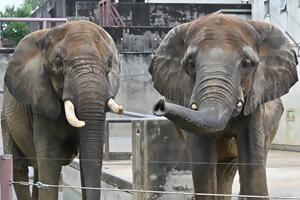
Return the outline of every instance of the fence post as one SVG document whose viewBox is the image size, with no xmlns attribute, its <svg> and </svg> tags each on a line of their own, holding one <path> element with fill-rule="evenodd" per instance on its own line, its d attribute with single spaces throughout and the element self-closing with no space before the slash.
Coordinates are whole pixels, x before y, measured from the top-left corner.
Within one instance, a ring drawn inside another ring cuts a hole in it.
<svg viewBox="0 0 300 200">
<path fill-rule="evenodd" d="M 1 199 L 4 200 L 12 200 L 12 192 L 13 184 L 12 186 L 13 178 L 13 164 L 12 155 L 3 155 L 0 157 L 1 181 Z"/>
<path fill-rule="evenodd" d="M 47 21 L 45 19 L 43 22 L 43 23 L 42 27 L 43 25 L 43 29 L 47 29 Z"/>
</svg>

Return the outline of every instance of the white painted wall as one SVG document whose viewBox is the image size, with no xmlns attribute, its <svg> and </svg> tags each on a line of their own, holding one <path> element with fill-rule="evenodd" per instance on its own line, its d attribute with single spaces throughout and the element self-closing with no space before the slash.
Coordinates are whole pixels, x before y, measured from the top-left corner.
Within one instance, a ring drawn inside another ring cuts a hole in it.
<svg viewBox="0 0 300 200">
<path fill-rule="evenodd" d="M 287 7 L 286 11 L 281 12 L 280 9 L 280 0 L 270 0 L 270 15 L 266 16 L 265 12 L 264 5 L 265 0 L 253 0 L 252 9 L 252 18 L 256 20 L 261 20 L 270 22 L 289 32 L 297 42 L 300 42 L 300 1 L 298 0 L 287 0 Z"/>
<path fill-rule="evenodd" d="M 287 0 L 287 7 L 286 11 L 280 11 L 280 0 L 269 0 L 270 4 L 270 15 L 266 15 L 264 5 L 265 0 L 253 0 L 252 9 L 252 18 L 256 20 L 260 20 L 269 22 L 279 27 L 283 30 L 288 32 L 294 39 L 298 43 L 300 43 L 300 0 Z M 290 92 L 282 98 L 285 107 L 285 111 L 281 119 L 280 125 L 276 136 L 273 143 L 277 144 L 300 145 L 300 81 L 290 90 Z M 290 119 L 287 115 L 288 111 L 292 111 L 288 114 L 294 115 L 294 120 Z M 300 77 L 300 67 L 298 64 L 298 76 Z M 299 62 L 300 60 L 299 56 L 298 58 Z"/>
</svg>

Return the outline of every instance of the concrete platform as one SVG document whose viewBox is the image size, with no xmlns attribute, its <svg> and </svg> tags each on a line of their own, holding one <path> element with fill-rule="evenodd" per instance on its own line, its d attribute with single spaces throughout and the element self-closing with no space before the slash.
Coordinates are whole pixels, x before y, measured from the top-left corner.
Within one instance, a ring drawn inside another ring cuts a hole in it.
<svg viewBox="0 0 300 200">
<path fill-rule="evenodd" d="M 297 196 L 300 200 L 300 152 L 279 151 L 271 150 L 269 153 L 267 163 L 267 177 L 269 192 L 269 196 L 281 196 L 286 197 Z M 238 176 L 236 176 L 234 184 L 234 193 L 238 194 L 239 188 Z"/>
<path fill-rule="evenodd" d="M 279 151 L 271 150 L 268 157 L 267 166 L 267 174 L 268 184 L 270 196 L 276 196 L 289 197 L 296 196 L 300 198 L 300 152 Z M 126 182 L 126 188 L 131 188 L 132 180 L 132 168 L 131 161 L 129 160 L 127 161 L 116 161 L 104 162 L 103 167 L 103 175 L 105 180 L 109 175 L 111 181 L 114 176 L 116 182 L 114 183 L 115 187 L 124 188 L 124 183 L 121 182 Z M 185 172 L 181 177 L 182 180 L 178 180 L 176 184 L 182 183 L 186 183 L 185 187 L 192 187 L 191 172 Z M 239 191 L 239 179 L 238 174 L 235 178 L 233 193 L 238 195 Z M 190 199 L 190 196 L 182 196 L 182 199 Z M 172 187 L 178 187 L 173 185 Z"/>
</svg>

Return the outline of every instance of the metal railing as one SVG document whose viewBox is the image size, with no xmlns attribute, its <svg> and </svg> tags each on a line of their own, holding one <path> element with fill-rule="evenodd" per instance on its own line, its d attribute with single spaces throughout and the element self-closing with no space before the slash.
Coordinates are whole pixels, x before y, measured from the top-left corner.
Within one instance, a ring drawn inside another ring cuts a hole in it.
<svg viewBox="0 0 300 200">
<path fill-rule="evenodd" d="M 157 117 L 153 115 L 150 115 L 133 112 L 128 111 L 124 111 L 122 115 L 127 116 L 127 118 L 107 118 L 106 121 L 104 137 L 104 152 L 103 152 L 105 161 L 106 160 L 110 160 L 110 156 L 109 139 L 110 135 L 109 126 L 111 124 L 122 124 L 131 123 L 135 120 L 144 119 L 160 119 L 165 117 Z"/>
<path fill-rule="evenodd" d="M 237 14 L 241 15 L 242 14 L 246 14 L 251 15 L 252 12 L 251 9 L 221 9 L 213 13 L 216 14 Z"/>
</svg>

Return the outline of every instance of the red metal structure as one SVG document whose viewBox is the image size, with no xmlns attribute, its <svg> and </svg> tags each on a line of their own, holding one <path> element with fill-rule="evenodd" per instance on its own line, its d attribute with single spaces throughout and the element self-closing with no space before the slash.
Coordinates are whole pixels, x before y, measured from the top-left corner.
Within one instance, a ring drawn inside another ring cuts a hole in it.
<svg viewBox="0 0 300 200">
<path fill-rule="evenodd" d="M 99 2 L 100 21 L 99 22 L 102 27 L 118 26 L 125 27 L 125 24 L 122 19 L 119 13 L 115 7 L 111 0 L 103 0 Z"/>
</svg>

